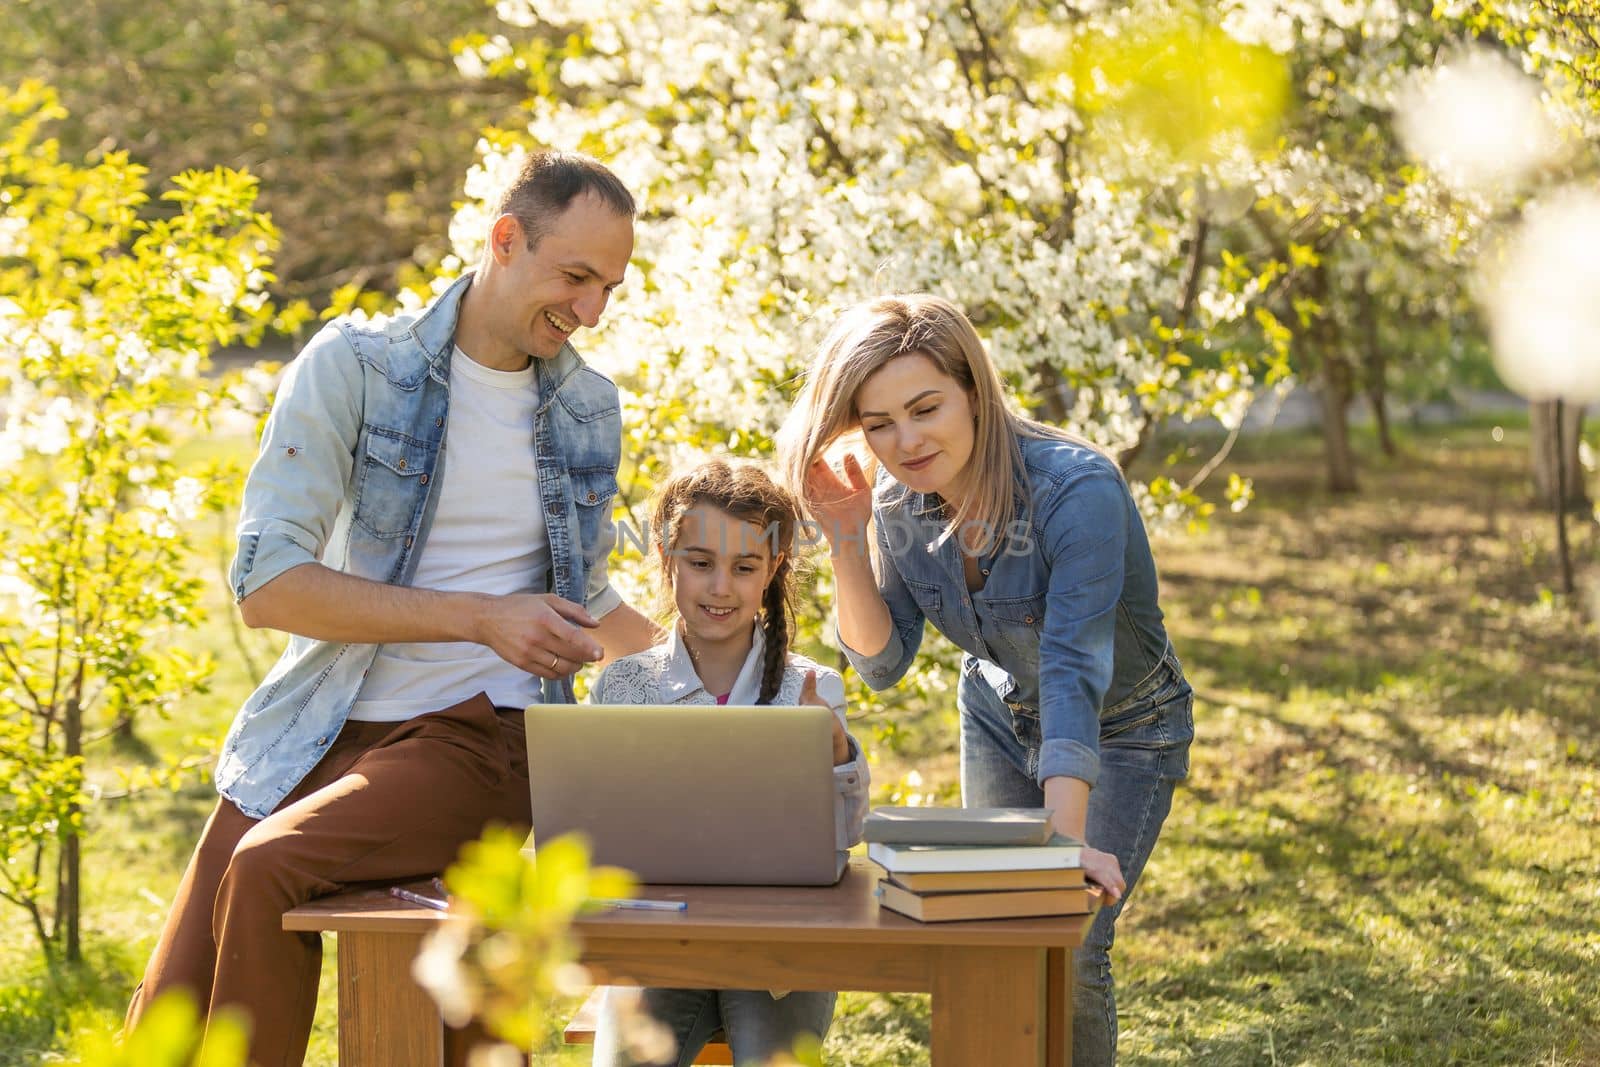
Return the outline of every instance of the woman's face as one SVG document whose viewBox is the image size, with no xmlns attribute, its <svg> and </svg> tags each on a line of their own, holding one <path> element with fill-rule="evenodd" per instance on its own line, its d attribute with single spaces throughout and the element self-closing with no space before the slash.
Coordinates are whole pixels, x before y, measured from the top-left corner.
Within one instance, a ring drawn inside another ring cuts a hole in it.
<svg viewBox="0 0 1600 1067">
<path fill-rule="evenodd" d="M 924 353 L 910 352 L 890 360 L 866 380 L 855 397 L 863 436 L 875 456 L 898 482 L 915 491 L 946 496 L 967 466 L 975 445 L 974 407 L 968 392 Z"/>
</svg>

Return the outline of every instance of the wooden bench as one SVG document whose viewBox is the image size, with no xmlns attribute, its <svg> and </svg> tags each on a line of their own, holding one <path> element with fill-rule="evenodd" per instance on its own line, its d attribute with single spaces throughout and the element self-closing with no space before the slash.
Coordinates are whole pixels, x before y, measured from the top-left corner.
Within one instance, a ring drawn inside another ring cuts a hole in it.
<svg viewBox="0 0 1600 1067">
<path fill-rule="evenodd" d="M 602 991 L 597 989 L 589 995 L 569 1022 L 564 1032 L 564 1041 L 568 1044 L 593 1044 L 599 1018 Z M 693 1061 L 698 1066 L 733 1065 L 731 1049 L 724 1041 L 724 1035 L 718 1030 Z"/>
</svg>

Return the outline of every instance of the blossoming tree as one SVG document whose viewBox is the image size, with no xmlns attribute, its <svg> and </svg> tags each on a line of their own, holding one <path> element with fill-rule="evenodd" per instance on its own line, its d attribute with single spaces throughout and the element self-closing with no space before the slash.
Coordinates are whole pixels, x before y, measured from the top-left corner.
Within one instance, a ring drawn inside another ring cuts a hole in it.
<svg viewBox="0 0 1600 1067">
<path fill-rule="evenodd" d="M 1209 234 L 1206 167 L 1221 159 L 1244 171 L 1270 130 L 1282 94 L 1267 50 L 1238 45 L 1176 4 L 1113 8 L 1064 24 L 1057 4 L 954 0 L 757 0 L 736 5 L 625 0 L 598 6 L 557 0 L 505 0 L 495 8 L 506 29 L 472 46 L 461 68 L 494 78 L 518 69 L 561 88 L 530 95 L 526 128 L 487 132 L 451 229 L 455 253 L 443 262 L 438 283 L 475 262 L 492 197 L 530 146 L 578 148 L 606 160 L 642 201 L 634 267 L 599 333 L 584 342 L 585 356 L 616 379 L 622 391 L 626 458 L 621 499 L 632 527 L 643 525 L 642 499 L 665 471 L 713 450 L 763 456 L 792 398 L 794 381 L 833 315 L 846 304 L 887 290 L 919 289 L 946 295 L 970 313 L 1021 405 L 1131 458 L 1165 420 L 1210 417 L 1237 428 L 1258 382 L 1285 374 L 1284 348 L 1265 339 L 1250 309 L 1270 264 L 1225 258 Z M 1163 94 L 1128 92 L 1117 76 L 1129 55 L 1114 44 L 1154 15 L 1163 31 L 1140 39 L 1141 60 L 1168 79 L 1191 79 L 1212 89 L 1187 108 L 1182 130 L 1162 119 Z M 1169 477 L 1159 460 L 1134 488 L 1154 521 L 1181 524 L 1207 512 L 1192 483 Z M 910 684 L 937 693 L 947 684 L 938 655 L 922 658 Z M 1250 486 L 1235 477 L 1227 495 L 1242 506 Z M 826 617 L 827 575 L 817 584 L 818 618 Z"/>
</svg>

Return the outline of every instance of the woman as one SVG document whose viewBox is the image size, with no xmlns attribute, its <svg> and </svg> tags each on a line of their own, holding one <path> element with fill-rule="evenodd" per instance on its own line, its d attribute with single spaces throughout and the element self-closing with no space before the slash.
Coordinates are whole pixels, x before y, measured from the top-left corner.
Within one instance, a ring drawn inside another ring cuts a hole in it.
<svg viewBox="0 0 1600 1067">
<path fill-rule="evenodd" d="M 1115 1061 L 1116 1020 L 1109 952 L 1122 905 L 1143 869 L 1169 808 L 1175 782 L 1187 775 L 1193 696 L 1163 627 L 1154 562 L 1137 508 L 1116 465 L 1087 442 L 1006 410 L 998 375 L 969 320 L 949 302 L 924 294 L 880 298 L 849 309 L 828 333 L 780 438 L 785 477 L 821 524 L 837 579 L 838 636 L 852 665 L 875 690 L 895 685 L 913 660 L 927 619 L 965 652 L 959 683 L 962 796 L 966 805 L 1049 807 L 1057 830 L 1086 841 L 1082 866 L 1107 897 L 1075 962 L 1074 1063 L 1095 1065 Z M 877 465 L 875 486 L 852 453 L 836 471 L 823 457 L 843 435 L 859 430 Z"/>
</svg>

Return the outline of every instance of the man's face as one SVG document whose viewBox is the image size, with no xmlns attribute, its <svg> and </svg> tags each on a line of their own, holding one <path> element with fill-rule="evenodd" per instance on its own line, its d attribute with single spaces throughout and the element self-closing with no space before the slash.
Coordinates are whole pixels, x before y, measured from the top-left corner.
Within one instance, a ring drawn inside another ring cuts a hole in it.
<svg viewBox="0 0 1600 1067">
<path fill-rule="evenodd" d="M 578 327 L 596 327 L 613 290 L 621 282 L 633 248 L 633 225 L 630 217 L 615 212 L 597 196 L 589 192 L 576 197 L 531 252 L 521 227 L 513 219 L 502 218 L 491 233 L 492 250 L 500 275 L 495 290 L 498 341 L 520 352 L 540 358 L 552 358 Z"/>
</svg>

